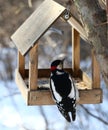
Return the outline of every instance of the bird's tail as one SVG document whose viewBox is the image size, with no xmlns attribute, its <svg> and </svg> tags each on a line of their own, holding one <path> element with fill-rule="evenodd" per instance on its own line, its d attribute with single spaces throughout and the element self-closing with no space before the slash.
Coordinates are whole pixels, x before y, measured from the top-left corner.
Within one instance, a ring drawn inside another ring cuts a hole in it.
<svg viewBox="0 0 108 130">
<path fill-rule="evenodd" d="M 71 119 L 68 112 L 66 112 L 63 108 L 58 105 L 57 106 L 58 108 L 63 117 L 69 122 L 71 122 Z"/>
<path fill-rule="evenodd" d="M 76 117 L 76 108 L 73 108 L 72 113 L 71 111 L 72 120 L 75 121 Z"/>
</svg>

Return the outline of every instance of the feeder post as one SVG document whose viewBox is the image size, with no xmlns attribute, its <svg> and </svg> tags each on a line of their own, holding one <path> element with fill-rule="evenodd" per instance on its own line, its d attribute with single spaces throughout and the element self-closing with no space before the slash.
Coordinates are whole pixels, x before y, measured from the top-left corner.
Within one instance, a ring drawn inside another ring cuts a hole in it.
<svg viewBox="0 0 108 130">
<path fill-rule="evenodd" d="M 72 68 L 75 76 L 77 77 L 79 75 L 80 63 L 80 35 L 78 31 L 74 28 L 72 28 Z"/>
<path fill-rule="evenodd" d="M 99 88 L 100 86 L 100 70 L 99 65 L 96 58 L 94 49 L 92 49 L 92 88 Z"/>
<path fill-rule="evenodd" d="M 29 89 L 32 90 L 36 90 L 37 88 L 38 73 L 38 43 L 36 43 L 34 47 L 30 50 L 29 61 Z"/>
<path fill-rule="evenodd" d="M 18 70 L 23 78 L 25 77 L 25 58 L 18 50 Z"/>
</svg>

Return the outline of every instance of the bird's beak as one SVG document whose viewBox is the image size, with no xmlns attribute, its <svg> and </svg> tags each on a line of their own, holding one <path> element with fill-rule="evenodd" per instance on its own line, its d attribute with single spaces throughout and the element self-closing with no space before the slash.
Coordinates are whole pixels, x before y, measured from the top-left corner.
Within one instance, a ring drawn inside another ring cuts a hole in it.
<svg viewBox="0 0 108 130">
<path fill-rule="evenodd" d="M 63 57 L 62 62 L 64 62 L 65 58 L 64 59 Z"/>
<path fill-rule="evenodd" d="M 63 64 L 65 59 L 64 57 L 61 61 L 61 67 L 63 70 Z"/>
<path fill-rule="evenodd" d="M 63 64 L 65 59 L 64 57 L 61 61 L 61 64 Z"/>
</svg>

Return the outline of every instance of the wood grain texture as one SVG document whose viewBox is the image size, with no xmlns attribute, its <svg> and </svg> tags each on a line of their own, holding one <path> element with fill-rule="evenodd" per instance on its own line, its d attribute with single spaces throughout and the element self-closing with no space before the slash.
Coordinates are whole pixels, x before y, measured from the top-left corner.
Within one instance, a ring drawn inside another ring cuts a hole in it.
<svg viewBox="0 0 108 130">
<path fill-rule="evenodd" d="M 38 69 L 38 78 L 49 78 L 50 76 L 51 70 L 48 68 L 44 68 L 46 69 Z M 74 77 L 75 77 L 73 70 L 70 68 L 64 68 L 65 71 L 69 73 Z M 27 68 L 25 71 L 25 78 L 28 78 L 29 72 L 29 70 Z M 79 70 L 79 78 L 82 78 L 82 72 L 83 74 L 82 70 Z"/>
<path fill-rule="evenodd" d="M 97 61 L 94 50 L 93 48 L 92 53 L 92 88 L 99 88 L 100 86 L 100 70 L 99 63 Z"/>
<path fill-rule="evenodd" d="M 78 76 L 79 75 L 80 63 L 80 35 L 78 31 L 76 29 L 72 28 L 72 68 L 73 70 L 75 75 Z"/>
<path fill-rule="evenodd" d="M 28 90 L 23 78 L 22 77 L 19 71 L 17 70 L 19 69 L 16 69 L 15 74 L 15 81 L 24 99 L 27 105 L 28 99 Z"/>
<path fill-rule="evenodd" d="M 34 12 L 20 27 L 12 36 L 13 37 L 11 37 L 14 42 L 16 45 L 18 49 L 21 53 L 23 55 L 27 53 L 27 52 L 36 42 L 48 29 L 59 16 L 60 18 L 60 16 L 65 9 L 64 7 L 52 0 L 45 0 Z"/>
<path fill-rule="evenodd" d="M 99 64 L 102 76 L 105 82 L 107 87 L 108 87 L 108 33 L 107 29 L 108 24 L 100 25 L 105 21 L 107 21 L 106 12 L 101 8 L 100 7 L 98 3 L 97 5 L 97 0 L 75 0 L 74 3 L 76 7 L 76 8 L 80 13 L 80 18 L 82 19 L 83 23 L 84 30 L 85 30 L 89 41 L 91 44 L 91 46 L 93 46 L 95 50 L 97 59 Z M 97 24 L 100 24 L 98 27 Z M 108 1 L 108 0 L 105 0 L 107 1 Z"/>
<path fill-rule="evenodd" d="M 28 106 L 29 105 L 53 105 L 55 104 L 52 98 L 51 93 L 50 91 L 31 91 L 29 94 Z M 79 104 L 94 104 L 101 103 L 102 101 L 102 93 L 101 89 L 95 89 L 91 90 L 81 90 L 79 91 L 80 95 L 80 99 L 78 103 Z"/>
<path fill-rule="evenodd" d="M 74 79 L 79 90 L 80 88 L 81 90 L 84 89 L 82 90 L 87 89 L 92 89 L 92 81 L 88 75 L 80 69 L 79 70 L 78 74 L 79 73 L 77 78 L 76 76 L 71 68 L 64 68 L 64 70 L 70 74 Z M 46 79 L 47 81 L 49 79 L 51 71 L 49 70 L 51 69 L 46 68 L 48 69 L 38 69 L 38 80 Z M 28 79 L 29 75 L 29 71 L 27 68 L 25 71 L 25 79 Z M 40 86 L 43 86 L 43 84 L 40 84 Z M 35 84 L 34 84 L 35 86 L 37 85 Z"/>
<path fill-rule="evenodd" d="M 20 72 L 19 74 L 18 70 L 16 70 L 16 82 L 25 100 L 27 105 L 53 105 L 55 104 L 52 98 L 51 93 L 49 90 L 34 90 L 30 91 L 30 90 L 25 83 L 23 77 L 22 79 Z M 88 88 L 88 90 L 86 87 L 85 89 L 79 90 L 80 99 L 78 103 L 79 104 L 94 104 L 101 103 L 102 101 L 102 90 L 100 88 L 92 89 Z M 82 81 L 78 83 L 80 84 L 78 85 L 81 85 Z"/>
<path fill-rule="evenodd" d="M 68 21 L 69 24 L 78 31 L 83 39 L 87 41 L 87 37 L 86 33 L 84 29 L 77 21 L 72 15 Z"/>
<path fill-rule="evenodd" d="M 29 89 L 32 90 L 36 90 L 37 88 L 38 73 L 38 44 L 37 44 L 30 50 L 29 61 Z"/>
<path fill-rule="evenodd" d="M 23 77 L 24 79 L 25 75 L 25 58 L 18 50 L 18 70 L 21 74 Z"/>
</svg>

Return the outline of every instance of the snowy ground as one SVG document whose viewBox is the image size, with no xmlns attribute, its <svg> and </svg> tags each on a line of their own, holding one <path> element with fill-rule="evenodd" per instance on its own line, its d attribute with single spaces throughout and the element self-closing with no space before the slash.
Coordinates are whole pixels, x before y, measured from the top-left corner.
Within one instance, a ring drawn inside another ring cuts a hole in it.
<svg viewBox="0 0 108 130">
<path fill-rule="evenodd" d="M 26 106 L 26 105 L 14 81 L 10 82 L 2 82 L 1 80 L 0 85 L 1 89 L 0 90 L 1 95 L 0 96 L 0 106 L 1 110 L 0 119 L 0 129 L 3 130 L 45 130 L 46 126 L 46 123 L 44 118 L 40 110 L 40 106 Z M 73 122 L 70 124 L 65 121 L 60 114 L 57 109 L 56 106 L 43 106 L 42 108 L 47 118 L 49 126 L 48 124 L 48 126 L 49 130 L 65 130 L 66 127 L 68 129 L 66 130 L 71 130 L 73 127 L 75 130 L 79 129 L 80 130 L 84 129 L 87 130 L 94 130 L 92 129 L 99 130 L 97 129 L 103 130 L 108 129 L 108 126 L 100 122 L 96 119 L 87 115 L 81 107 L 78 107 L 77 116 L 77 120 L 74 122 Z M 107 121 L 107 118 L 104 117 L 106 112 L 108 112 L 107 105 L 107 100 L 104 96 L 104 102 L 98 106 L 99 105 L 93 106 L 95 105 L 85 105 L 87 109 L 88 108 L 94 114 L 101 117 Z M 102 113 L 98 113 L 98 109 L 100 109 L 104 112 Z M 82 122 L 82 127 L 81 125 Z M 89 120 L 89 124 L 88 122 Z"/>
<path fill-rule="evenodd" d="M 72 124 L 67 123 L 58 111 L 59 110 L 55 107 L 57 106 L 42 106 L 40 110 L 40 106 L 26 106 L 26 105 L 14 81 L 0 81 L 0 106 L 1 110 L 0 119 L 0 129 L 3 130 L 46 130 L 46 126 L 47 128 L 48 126 L 49 130 L 72 130 L 73 127 L 74 129 L 75 130 L 94 130 L 92 129 L 99 130 L 104 130 L 108 129 L 108 124 L 106 125 L 101 122 L 98 120 L 88 115 L 87 114 L 80 106 L 78 106 L 77 115 L 77 119 L 76 121 L 71 123 Z M 108 94 L 107 90 L 103 87 L 104 89 L 104 99 L 102 104 L 96 105 L 85 105 L 85 107 L 89 109 L 89 111 L 107 121 L 108 117 L 107 112 L 108 114 L 107 104 Z M 47 124 L 46 122 L 41 111 L 41 109 L 42 109 L 47 119 Z M 105 86 L 103 83 L 102 81 L 102 86 L 104 86 Z"/>
<path fill-rule="evenodd" d="M 84 107 L 88 109 L 92 114 L 100 118 L 100 119 L 97 119 L 93 117 L 86 113 L 86 112 L 82 107 L 78 105 L 77 113 L 77 117 L 76 121 L 69 124 L 66 121 L 61 115 L 58 110 L 56 106 L 52 105 L 53 106 L 26 106 L 25 102 L 14 80 L 8 80 L 8 78 L 10 74 L 5 70 L 8 70 L 9 66 L 8 65 L 12 66 L 13 69 L 17 68 L 16 67 L 16 59 L 11 58 L 7 57 L 10 55 L 10 57 L 16 56 L 16 51 L 13 49 L 1 49 L 0 52 L 1 53 L 0 60 L 1 58 L 0 65 L 0 73 L 1 79 L 3 78 L 4 80 L 0 80 L 0 130 L 73 130 L 71 129 L 78 130 L 94 130 L 92 129 L 99 130 L 104 130 L 108 129 L 108 121 L 107 123 L 108 117 L 108 109 L 107 105 L 108 99 L 108 91 L 105 86 L 104 82 L 100 82 L 103 89 L 103 94 L 104 94 L 103 98 L 103 102 L 102 104 L 92 105 L 84 105 Z M 87 59 L 86 62 L 81 62 L 81 67 L 85 70 L 87 70 L 91 64 L 90 59 Z M 7 64 L 6 60 L 7 61 L 9 62 Z M 101 118 L 102 121 L 100 121 Z M 14 69 L 13 72 L 14 74 Z"/>
</svg>

